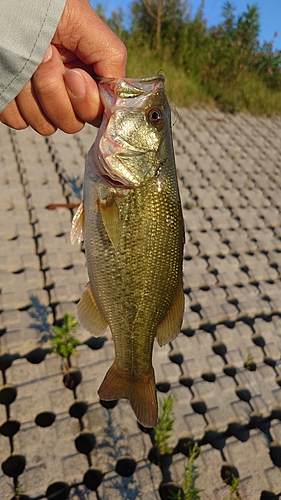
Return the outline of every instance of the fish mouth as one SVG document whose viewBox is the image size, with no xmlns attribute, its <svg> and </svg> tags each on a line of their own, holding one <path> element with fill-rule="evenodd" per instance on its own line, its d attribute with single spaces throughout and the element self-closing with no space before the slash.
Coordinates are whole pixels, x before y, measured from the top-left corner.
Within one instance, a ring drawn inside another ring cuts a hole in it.
<svg viewBox="0 0 281 500">
<path fill-rule="evenodd" d="M 118 188 L 123 189 L 127 189 L 131 188 L 129 186 L 125 186 L 124 184 L 118 181 L 112 179 L 109 175 L 105 174 L 101 174 L 102 179 L 104 180 L 106 184 L 113 188 L 117 189 Z"/>
<path fill-rule="evenodd" d="M 161 92 L 164 87 L 164 76 L 160 74 L 144 78 L 97 78 L 101 99 L 104 106 L 103 119 L 93 146 L 93 154 L 90 162 L 96 175 L 105 183 L 111 187 L 131 189 L 140 186 L 156 175 L 154 166 L 147 168 L 147 165 L 153 165 L 151 158 L 157 154 L 158 141 L 153 130 L 148 142 L 135 141 L 134 132 L 135 128 L 134 115 L 147 108 L 151 95 Z M 122 126 L 122 122 L 119 117 L 128 112 L 133 117 L 128 122 L 128 128 Z M 138 126 L 145 128 L 146 124 L 146 117 L 144 116 L 142 123 L 138 122 Z"/>
<path fill-rule="evenodd" d="M 105 106 L 105 101 L 111 100 L 115 97 L 128 98 L 132 98 L 151 93 L 157 90 L 157 87 L 163 87 L 165 79 L 164 75 L 159 74 L 148 77 L 140 78 L 111 78 L 97 77 L 96 80 L 98 84 L 101 95 L 102 101 Z"/>
</svg>

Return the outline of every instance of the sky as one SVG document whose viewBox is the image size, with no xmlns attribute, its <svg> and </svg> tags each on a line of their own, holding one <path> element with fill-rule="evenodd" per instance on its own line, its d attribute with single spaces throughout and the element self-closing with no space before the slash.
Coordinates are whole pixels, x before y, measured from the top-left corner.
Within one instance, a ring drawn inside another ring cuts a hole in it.
<svg viewBox="0 0 281 500">
<path fill-rule="evenodd" d="M 274 43 L 274 49 L 281 50 L 281 0 L 258 0 L 254 1 L 248 0 L 230 0 L 234 7 L 236 7 L 236 14 L 240 14 L 245 11 L 247 4 L 252 5 L 255 3 L 258 7 L 260 15 L 260 23 L 261 27 L 259 39 L 261 44 L 265 41 Z M 206 18 L 208 27 L 218 24 L 222 20 L 221 15 L 221 11 L 225 0 L 205 0 L 204 18 Z M 126 15 L 132 0 L 90 0 L 93 7 L 100 3 L 102 4 L 108 17 L 111 12 L 119 7 L 122 7 Z M 188 4 L 191 8 L 191 11 L 194 16 L 200 5 L 200 0 L 189 0 Z M 278 36 L 274 37 L 274 32 L 278 32 Z"/>
</svg>

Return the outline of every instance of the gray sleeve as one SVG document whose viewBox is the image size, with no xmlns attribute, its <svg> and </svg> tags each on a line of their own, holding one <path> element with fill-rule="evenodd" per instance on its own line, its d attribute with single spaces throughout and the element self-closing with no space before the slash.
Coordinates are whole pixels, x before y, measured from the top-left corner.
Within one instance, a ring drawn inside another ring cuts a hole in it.
<svg viewBox="0 0 281 500">
<path fill-rule="evenodd" d="M 9 103 L 15 98 L 29 80 L 39 65 L 55 32 L 64 8 L 66 0 L 1 0 L 0 31 L 0 112 L 4 110 Z"/>
</svg>

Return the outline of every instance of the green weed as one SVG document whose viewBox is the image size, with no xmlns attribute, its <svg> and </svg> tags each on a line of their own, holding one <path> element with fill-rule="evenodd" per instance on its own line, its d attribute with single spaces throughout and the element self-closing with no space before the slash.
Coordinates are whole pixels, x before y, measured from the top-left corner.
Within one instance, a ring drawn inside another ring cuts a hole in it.
<svg viewBox="0 0 281 500">
<path fill-rule="evenodd" d="M 198 476 L 194 462 L 198 455 L 200 450 L 199 449 L 198 443 L 195 443 L 193 447 L 191 448 L 185 469 L 185 473 L 183 486 L 184 496 L 184 500 L 200 500 L 200 495 L 199 495 L 202 490 L 199 490 L 195 485 L 196 480 Z"/>
<path fill-rule="evenodd" d="M 196 486 L 195 483 L 198 477 L 196 470 L 196 466 L 194 464 L 195 459 L 198 457 L 200 451 L 198 443 L 195 443 L 190 449 L 189 454 L 185 468 L 183 488 L 183 496 L 181 490 L 176 494 L 170 494 L 170 500 L 200 500 L 200 492 L 203 490 L 199 490 Z"/>
<path fill-rule="evenodd" d="M 244 364 L 245 369 L 249 370 L 250 371 L 255 371 L 256 369 L 256 364 L 251 353 L 249 353 L 246 360 Z"/>
<path fill-rule="evenodd" d="M 167 442 L 171 435 L 175 419 L 174 416 L 173 410 L 175 399 L 173 396 L 168 395 L 164 400 L 159 402 L 159 413 L 158 422 L 155 428 L 154 441 L 160 455 L 172 453 L 172 448 L 168 446 Z"/>
<path fill-rule="evenodd" d="M 70 356 L 76 353 L 76 346 L 80 345 L 80 341 L 73 335 L 73 333 L 79 324 L 74 316 L 70 313 L 65 313 L 62 326 L 53 326 L 52 328 L 55 334 L 55 335 L 51 340 L 52 348 L 52 352 L 59 355 L 63 358 L 69 361 Z"/>
<path fill-rule="evenodd" d="M 231 483 L 229 486 L 229 496 L 224 498 L 224 500 L 242 500 L 240 494 L 239 490 L 240 478 L 233 475 L 232 474 Z"/>
</svg>

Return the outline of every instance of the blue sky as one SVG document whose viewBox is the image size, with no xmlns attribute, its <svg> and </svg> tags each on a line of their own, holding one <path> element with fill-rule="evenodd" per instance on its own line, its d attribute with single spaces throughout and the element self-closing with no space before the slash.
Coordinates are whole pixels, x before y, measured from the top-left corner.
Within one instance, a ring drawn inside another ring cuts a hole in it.
<svg viewBox="0 0 281 500">
<path fill-rule="evenodd" d="M 258 0 L 254 1 L 248 0 L 232 0 L 231 2 L 236 8 L 236 13 L 239 14 L 246 10 L 247 4 L 251 5 L 255 2 L 259 9 L 261 29 L 259 38 L 262 44 L 264 40 L 270 42 L 274 40 L 274 48 L 281 50 L 281 0 Z M 224 0 L 205 0 L 204 16 L 207 20 L 207 27 L 217 24 L 221 21 L 221 16 L 220 16 Z M 132 0 L 90 0 L 93 7 L 100 3 L 103 5 L 107 15 L 109 15 L 111 11 L 121 6 L 126 14 L 126 11 L 129 11 L 129 6 Z M 194 15 L 200 5 L 200 0 L 188 1 Z M 275 31 L 278 31 L 278 36 L 274 37 Z"/>
</svg>

